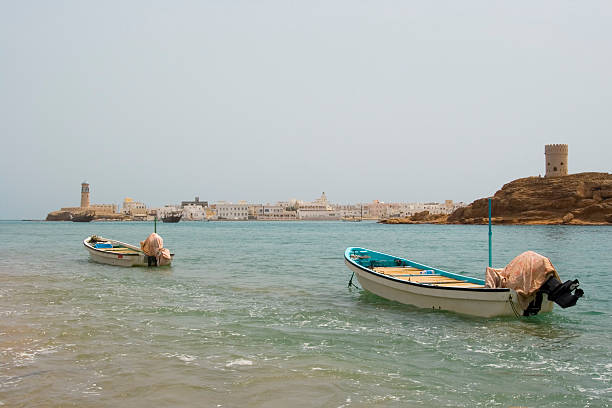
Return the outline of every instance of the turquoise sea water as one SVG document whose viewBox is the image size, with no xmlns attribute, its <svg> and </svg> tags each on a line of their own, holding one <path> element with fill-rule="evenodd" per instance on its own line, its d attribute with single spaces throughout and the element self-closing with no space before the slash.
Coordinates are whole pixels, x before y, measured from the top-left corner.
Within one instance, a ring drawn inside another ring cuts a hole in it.
<svg viewBox="0 0 612 408">
<path fill-rule="evenodd" d="M 8 222 L 0 222 L 0 406 L 13 407 L 416 407 L 606 407 L 612 405 L 612 227 L 540 226 L 494 226 L 493 262 L 501 267 L 524 250 L 534 250 L 550 258 L 563 279 L 578 278 L 586 294 L 575 307 L 529 318 L 482 319 L 400 305 L 346 285 L 351 274 L 342 261 L 345 247 L 360 246 L 412 259 L 451 271 L 483 278 L 488 258 L 486 226 L 384 225 L 368 222 L 227 222 L 158 224 L 158 231 L 176 256 L 172 268 L 160 269 L 111 267 L 90 262 L 81 241 L 91 233 L 136 243 L 152 232 L 152 223 L 114 223 Z"/>
</svg>

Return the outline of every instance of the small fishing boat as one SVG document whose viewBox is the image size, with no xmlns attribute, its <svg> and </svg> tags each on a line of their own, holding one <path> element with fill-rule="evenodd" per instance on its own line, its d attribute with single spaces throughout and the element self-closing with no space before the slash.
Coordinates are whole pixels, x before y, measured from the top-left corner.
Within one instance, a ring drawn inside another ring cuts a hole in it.
<svg viewBox="0 0 612 408">
<path fill-rule="evenodd" d="M 91 212 L 85 212 L 83 213 L 73 214 L 71 217 L 71 221 L 76 222 L 91 222 L 95 217 L 95 213 Z"/>
<path fill-rule="evenodd" d="M 162 217 L 162 221 L 165 223 L 178 223 L 181 219 L 183 215 L 181 211 L 176 211 L 168 214 Z"/>
<path fill-rule="evenodd" d="M 363 220 L 360 218 L 356 217 L 352 216 L 354 217 L 342 217 L 341 221 L 342 220 L 344 222 L 360 222 Z"/>
<path fill-rule="evenodd" d="M 158 260 L 160 264 L 169 265 L 174 257 L 174 254 L 168 252 L 170 258 L 163 262 L 160 259 L 160 254 L 156 253 L 153 255 L 147 255 L 144 250 L 139 247 L 115 240 L 101 237 L 93 235 L 85 239 L 83 243 L 91 258 L 95 262 L 112 265 L 129 267 L 136 266 L 158 266 Z"/>
<path fill-rule="evenodd" d="M 507 287 L 488 287 L 484 280 L 449 272 L 412 261 L 363 248 L 350 247 L 345 250 L 345 263 L 356 276 L 363 289 L 382 297 L 402 303 L 435 310 L 445 310 L 463 314 L 484 317 L 509 316 L 524 316 L 553 311 L 553 301 L 564 308 L 573 306 L 583 293 L 578 287 L 578 280 L 568 281 L 562 284 L 555 276 L 549 276 L 525 308 L 525 300 L 521 298 L 523 292 Z M 532 252 L 526 255 L 534 254 L 540 256 Z"/>
<path fill-rule="evenodd" d="M 347 222 L 361 222 L 363 219 L 363 206 L 361 206 L 360 209 L 361 212 L 359 217 L 358 217 L 354 215 L 350 216 L 346 216 L 342 217 L 342 221 Z"/>
</svg>

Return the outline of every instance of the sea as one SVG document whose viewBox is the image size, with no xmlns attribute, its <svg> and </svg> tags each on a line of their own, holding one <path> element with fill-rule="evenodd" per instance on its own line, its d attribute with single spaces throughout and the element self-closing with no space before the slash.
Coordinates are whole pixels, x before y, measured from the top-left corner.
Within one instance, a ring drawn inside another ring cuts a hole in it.
<svg viewBox="0 0 612 408">
<path fill-rule="evenodd" d="M 176 254 L 171 268 L 124 268 L 92 263 L 83 245 L 83 239 L 93 234 L 137 244 L 155 230 L 153 222 L 63 222 L 1 221 L 0 226 L 0 407 L 423 407 L 608 407 L 612 405 L 612 226 L 493 226 L 492 253 L 494 266 L 501 267 L 528 249 L 549 257 L 563 280 L 578 278 L 585 294 L 575 307 L 526 318 L 507 317 L 486 319 L 418 308 L 390 301 L 348 284 L 352 274 L 342 261 L 345 248 L 355 245 L 411 259 L 442 269 L 483 278 L 488 261 L 488 226 L 471 225 L 385 225 L 372 222 L 188 222 L 156 225 L 166 247 Z"/>
</svg>

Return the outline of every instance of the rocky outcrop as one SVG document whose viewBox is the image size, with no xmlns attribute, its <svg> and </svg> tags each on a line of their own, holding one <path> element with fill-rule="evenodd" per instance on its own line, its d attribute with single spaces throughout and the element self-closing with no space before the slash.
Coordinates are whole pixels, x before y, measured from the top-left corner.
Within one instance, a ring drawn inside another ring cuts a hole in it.
<svg viewBox="0 0 612 408">
<path fill-rule="evenodd" d="M 530 177 L 515 180 L 503 186 L 492 198 L 492 221 L 497 224 L 612 224 L 612 174 L 606 173 L 580 173 L 566 176 L 544 178 L 538 177 Z M 468 206 L 458 209 L 448 217 L 447 223 L 474 224 L 488 223 L 488 199 L 484 198 L 475 201 Z"/>
<path fill-rule="evenodd" d="M 58 210 L 58 211 L 49 212 L 46 218 L 46 221 L 69 221 L 73 218 L 71 212 Z"/>
<path fill-rule="evenodd" d="M 79 220 L 80 217 L 86 217 L 90 216 L 91 220 L 118 221 L 128 221 L 133 219 L 125 214 L 105 214 L 95 215 L 95 213 L 91 211 L 68 211 L 58 210 L 48 213 L 45 221 L 72 221 Z"/>
<path fill-rule="evenodd" d="M 384 219 L 378 222 L 380 223 L 387 224 L 442 224 L 446 223 L 448 215 L 444 214 L 432 214 L 428 211 L 423 211 L 412 215 L 411 217 L 401 218 L 394 218 Z"/>
</svg>

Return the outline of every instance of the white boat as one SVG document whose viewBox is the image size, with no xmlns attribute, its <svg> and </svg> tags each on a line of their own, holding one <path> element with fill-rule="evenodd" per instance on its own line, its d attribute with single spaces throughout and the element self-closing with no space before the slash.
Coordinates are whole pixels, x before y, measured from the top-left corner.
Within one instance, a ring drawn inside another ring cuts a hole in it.
<svg viewBox="0 0 612 408">
<path fill-rule="evenodd" d="M 157 266 L 156 256 L 147 256 L 139 247 L 115 240 L 101 237 L 95 235 L 86 238 L 83 243 L 91 258 L 95 262 L 112 265 L 128 267 L 137 266 Z M 171 252 L 170 256 L 173 260 L 174 255 Z"/>
<path fill-rule="evenodd" d="M 562 284 L 557 280 L 550 279 L 550 289 L 542 290 L 527 310 L 520 306 L 519 296 L 515 290 L 510 288 L 495 288 L 485 287 L 485 280 L 465 276 L 430 267 L 413 261 L 362 248 L 350 247 L 345 250 L 345 263 L 356 276 L 363 289 L 382 297 L 402 303 L 435 310 L 445 310 L 463 314 L 484 317 L 533 315 L 538 313 L 549 312 L 553 309 L 553 300 L 563 307 L 573 306 L 578 298 L 582 296 L 582 289 L 577 289 L 579 281 L 568 281 Z"/>
</svg>

